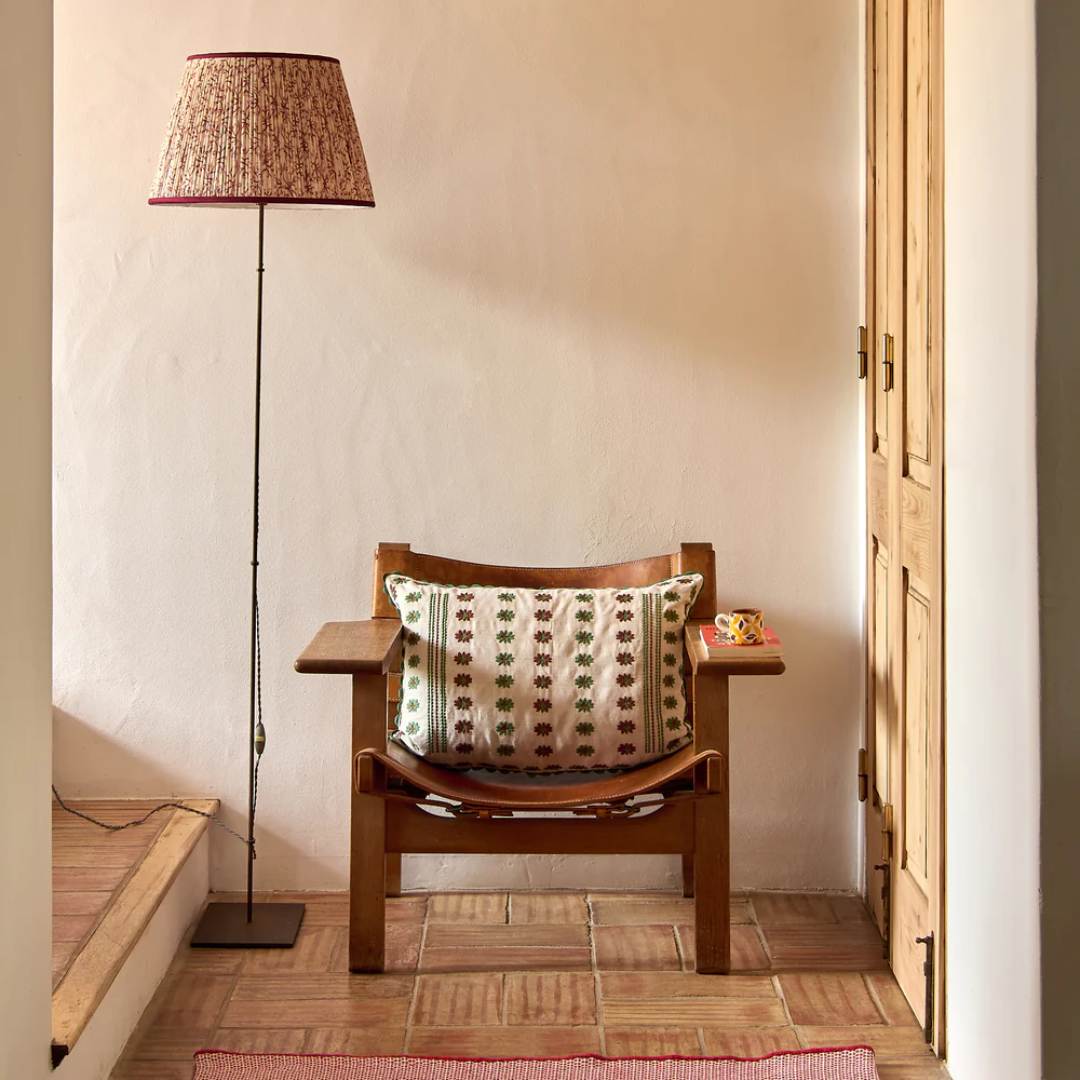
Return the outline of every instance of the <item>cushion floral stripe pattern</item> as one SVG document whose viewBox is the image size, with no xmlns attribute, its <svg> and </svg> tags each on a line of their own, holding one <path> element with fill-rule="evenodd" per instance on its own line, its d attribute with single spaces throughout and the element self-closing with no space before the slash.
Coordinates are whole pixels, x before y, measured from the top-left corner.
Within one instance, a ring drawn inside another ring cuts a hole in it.
<svg viewBox="0 0 1080 1080">
<path fill-rule="evenodd" d="M 488 768 L 535 773 L 629 768 L 670 754 L 690 741 L 683 684 L 682 637 L 685 621 L 702 585 L 701 575 L 688 574 L 639 588 L 549 589 L 439 585 L 391 573 L 384 584 L 404 624 L 402 699 L 394 737 L 415 753 L 436 764 L 459 768 Z"/>
</svg>

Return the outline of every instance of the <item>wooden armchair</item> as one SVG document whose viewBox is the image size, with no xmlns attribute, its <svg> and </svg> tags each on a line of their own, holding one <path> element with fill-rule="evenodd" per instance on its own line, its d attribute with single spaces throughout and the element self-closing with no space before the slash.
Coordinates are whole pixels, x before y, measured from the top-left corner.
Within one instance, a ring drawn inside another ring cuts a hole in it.
<svg viewBox="0 0 1080 1080">
<path fill-rule="evenodd" d="M 730 966 L 729 887 L 728 676 L 783 673 L 781 659 L 709 659 L 697 629 L 716 612 L 715 558 L 711 544 L 686 542 L 677 552 L 606 566 L 571 568 L 525 568 L 477 564 L 412 552 L 408 545 L 381 543 L 374 558 L 373 615 L 368 621 L 326 623 L 296 662 L 297 672 L 352 675 L 350 970 L 357 972 L 383 971 L 385 944 L 385 896 L 399 893 L 402 853 L 679 854 L 682 858 L 684 894 L 695 897 L 696 967 L 700 973 L 727 973 Z M 400 694 L 401 624 L 382 584 L 390 572 L 449 585 L 591 588 L 640 586 L 696 570 L 705 580 L 689 619 L 685 637 L 686 696 L 694 735 L 693 744 L 664 759 L 622 773 L 580 778 L 571 783 L 509 783 L 429 765 L 387 738 Z M 538 811 L 561 811 L 558 818 L 532 816 Z M 439 816 L 428 810 L 438 804 Z"/>
</svg>

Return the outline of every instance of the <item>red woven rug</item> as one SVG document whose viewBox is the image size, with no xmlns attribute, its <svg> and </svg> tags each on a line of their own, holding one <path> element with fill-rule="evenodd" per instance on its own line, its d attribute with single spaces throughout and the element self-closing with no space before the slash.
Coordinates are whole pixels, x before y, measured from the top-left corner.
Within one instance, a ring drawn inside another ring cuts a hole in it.
<svg viewBox="0 0 1080 1080">
<path fill-rule="evenodd" d="M 873 1051 L 867 1047 L 778 1052 L 758 1059 L 666 1057 L 658 1058 L 605 1058 L 589 1055 L 564 1058 L 470 1059 L 399 1056 L 358 1057 L 337 1055 L 255 1054 L 208 1050 L 197 1052 L 194 1080 L 878 1080 Z"/>
</svg>

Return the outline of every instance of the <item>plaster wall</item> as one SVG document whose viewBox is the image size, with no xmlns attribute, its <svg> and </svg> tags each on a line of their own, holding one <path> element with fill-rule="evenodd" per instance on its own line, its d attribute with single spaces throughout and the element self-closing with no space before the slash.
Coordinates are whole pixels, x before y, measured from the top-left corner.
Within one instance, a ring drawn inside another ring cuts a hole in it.
<svg viewBox="0 0 1080 1080">
<path fill-rule="evenodd" d="M 945 263 L 947 863 L 947 1032 L 949 1068 L 954 1080 L 1035 1080 L 1039 1075 L 1039 610 L 1036 527 L 1035 414 L 1036 212 L 1034 0 L 997 0 L 991 10 L 978 0 L 949 0 L 945 5 Z"/>
<path fill-rule="evenodd" d="M 341 57 L 374 180 L 376 210 L 268 213 L 264 406 L 263 682 L 269 745 L 260 780 L 259 882 L 266 887 L 343 887 L 346 880 L 349 721 L 347 680 L 294 675 L 291 662 L 323 620 L 369 614 L 371 550 L 380 538 L 481 561 L 547 565 L 618 561 L 704 538 L 717 545 L 722 604 L 757 603 L 783 632 L 791 659 L 783 679 L 746 681 L 732 692 L 734 879 L 738 886 L 855 888 L 857 859 L 854 765 L 861 721 L 861 541 L 858 398 L 851 353 L 859 300 L 859 4 L 846 0 L 793 3 L 431 0 L 187 3 L 60 0 L 57 13 L 56 777 L 72 795 L 218 795 L 233 826 L 243 807 L 256 225 L 253 213 L 147 207 L 145 198 L 185 54 L 236 49 L 326 52 Z M 675 861 L 536 859 L 412 860 L 405 884 L 658 885 L 676 881 Z M 239 885 L 243 853 L 217 832 L 211 859 L 215 887 Z"/>
<path fill-rule="evenodd" d="M 51 663 L 50 458 L 52 159 L 52 4 L 2 0 L 0 14 L 7 46 L 0 70 L 0 145 L 4 149 L 0 176 L 0 480 L 0 880 L 0 1076 L 44 1080 L 50 1065 L 51 878 L 50 805 L 51 730 L 50 715 Z"/>
</svg>

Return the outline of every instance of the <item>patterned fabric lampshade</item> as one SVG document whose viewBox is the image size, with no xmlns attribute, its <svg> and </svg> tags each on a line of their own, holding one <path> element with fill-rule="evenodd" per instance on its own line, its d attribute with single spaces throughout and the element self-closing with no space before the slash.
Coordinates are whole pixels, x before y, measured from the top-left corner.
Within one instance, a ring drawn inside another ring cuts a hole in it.
<svg viewBox="0 0 1080 1080">
<path fill-rule="evenodd" d="M 153 204 L 243 204 L 300 203 L 375 206 L 364 154 L 339 61 L 330 57 L 298 54 L 238 52 L 199 54 L 188 56 L 180 89 L 172 112 L 149 202 Z"/>
</svg>

